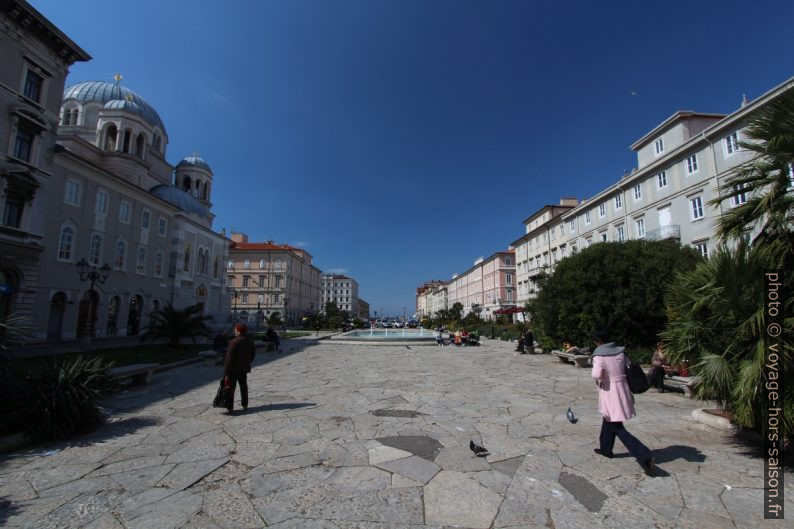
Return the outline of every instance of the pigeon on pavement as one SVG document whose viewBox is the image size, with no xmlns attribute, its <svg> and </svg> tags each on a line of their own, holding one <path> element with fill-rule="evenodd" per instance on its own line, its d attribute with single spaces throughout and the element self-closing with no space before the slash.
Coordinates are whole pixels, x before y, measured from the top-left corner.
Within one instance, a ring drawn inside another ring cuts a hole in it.
<svg viewBox="0 0 794 529">
<path fill-rule="evenodd" d="M 569 407 L 567 411 L 566 415 L 569 421 L 574 424 L 578 422 L 578 418 L 575 417 L 570 407 Z"/>
<path fill-rule="evenodd" d="M 484 457 L 489 455 L 489 453 L 487 449 L 482 446 L 476 445 L 472 439 L 470 442 L 470 448 L 474 453 L 477 457 Z"/>
</svg>

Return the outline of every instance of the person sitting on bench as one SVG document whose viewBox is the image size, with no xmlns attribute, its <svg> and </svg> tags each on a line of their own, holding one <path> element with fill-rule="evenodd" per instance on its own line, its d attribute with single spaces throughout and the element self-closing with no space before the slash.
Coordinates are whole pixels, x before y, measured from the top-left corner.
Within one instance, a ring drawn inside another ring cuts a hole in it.
<svg viewBox="0 0 794 529">
<path fill-rule="evenodd" d="M 279 336 L 272 327 L 268 327 L 263 341 L 266 342 L 272 343 L 276 351 L 280 351 L 280 340 Z"/>
</svg>

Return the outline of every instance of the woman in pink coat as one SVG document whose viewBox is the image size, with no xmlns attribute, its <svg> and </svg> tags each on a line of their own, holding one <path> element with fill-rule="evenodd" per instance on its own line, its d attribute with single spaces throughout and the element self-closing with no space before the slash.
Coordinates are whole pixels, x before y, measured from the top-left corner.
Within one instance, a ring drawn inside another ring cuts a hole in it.
<svg viewBox="0 0 794 529">
<path fill-rule="evenodd" d="M 597 382 L 599 401 L 599 411 L 603 416 L 600 438 L 600 448 L 594 449 L 595 453 L 611 459 L 616 435 L 630 452 L 640 463 L 648 474 L 652 473 L 655 465 L 652 452 L 640 441 L 625 429 L 622 422 L 635 416 L 634 400 L 627 383 L 626 376 L 624 347 L 620 347 L 609 341 L 608 334 L 604 331 L 596 331 L 592 336 L 598 346 L 593 353 L 593 363 L 592 376 Z"/>
</svg>

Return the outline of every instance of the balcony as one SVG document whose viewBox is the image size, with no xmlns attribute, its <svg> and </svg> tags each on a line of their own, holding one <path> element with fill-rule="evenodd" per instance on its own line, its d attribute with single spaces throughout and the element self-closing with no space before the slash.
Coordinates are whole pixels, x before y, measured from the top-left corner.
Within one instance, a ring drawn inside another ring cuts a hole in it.
<svg viewBox="0 0 794 529">
<path fill-rule="evenodd" d="M 668 226 L 663 226 L 654 230 L 651 230 L 646 233 L 646 240 L 654 241 L 668 239 L 675 239 L 680 240 L 680 225 L 666 225 Z"/>
</svg>

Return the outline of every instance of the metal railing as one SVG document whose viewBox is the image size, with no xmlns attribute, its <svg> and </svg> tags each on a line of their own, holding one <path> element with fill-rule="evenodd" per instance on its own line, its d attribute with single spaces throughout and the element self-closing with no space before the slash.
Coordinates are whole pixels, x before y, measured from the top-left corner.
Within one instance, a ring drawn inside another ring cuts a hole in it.
<svg viewBox="0 0 794 529">
<path fill-rule="evenodd" d="M 680 225 L 668 225 L 646 232 L 646 240 L 650 240 L 652 241 L 656 240 L 673 239 L 680 239 Z"/>
</svg>

